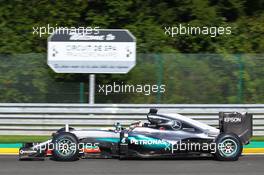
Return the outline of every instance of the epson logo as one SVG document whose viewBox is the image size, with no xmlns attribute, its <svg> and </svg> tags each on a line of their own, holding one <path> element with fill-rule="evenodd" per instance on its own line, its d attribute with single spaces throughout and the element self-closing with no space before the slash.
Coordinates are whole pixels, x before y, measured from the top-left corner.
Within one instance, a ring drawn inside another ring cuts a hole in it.
<svg viewBox="0 0 264 175">
<path fill-rule="evenodd" d="M 238 123 L 242 121 L 242 119 L 238 117 L 226 117 L 228 118 L 224 118 L 224 122 L 229 123 Z"/>
</svg>

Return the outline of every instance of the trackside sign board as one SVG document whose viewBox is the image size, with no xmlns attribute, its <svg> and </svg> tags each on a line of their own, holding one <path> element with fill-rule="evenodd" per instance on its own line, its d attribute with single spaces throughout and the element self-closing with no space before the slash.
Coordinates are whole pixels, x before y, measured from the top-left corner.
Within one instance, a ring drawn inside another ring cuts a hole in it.
<svg viewBox="0 0 264 175">
<path fill-rule="evenodd" d="M 60 73 L 126 73 L 134 67 L 136 63 L 136 42 L 135 38 L 128 30 L 120 29 L 98 29 L 98 31 L 92 33 L 72 32 L 67 32 L 58 30 L 53 33 L 48 39 L 48 64 L 55 72 Z"/>
</svg>

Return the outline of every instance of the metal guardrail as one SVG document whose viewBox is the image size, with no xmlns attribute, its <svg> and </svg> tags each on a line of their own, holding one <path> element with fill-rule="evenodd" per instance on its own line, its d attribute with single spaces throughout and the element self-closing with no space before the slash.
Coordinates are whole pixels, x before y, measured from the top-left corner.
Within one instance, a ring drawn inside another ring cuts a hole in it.
<svg viewBox="0 0 264 175">
<path fill-rule="evenodd" d="M 124 125 L 127 125 L 133 121 L 138 120 L 146 120 L 146 115 L 149 111 L 150 108 L 157 108 L 162 113 L 179 113 L 202 122 L 209 124 L 213 126 L 218 126 L 218 111 L 229 112 L 247 112 L 253 114 L 253 135 L 264 135 L 264 104 L 199 104 L 122 104 L 96 104 L 92 105 L 86 104 L 32 104 L 10 103 L 2 103 L 0 106 L 0 134 L 5 135 L 30 134 L 31 135 L 44 135 L 49 134 L 67 124 L 76 128 L 103 128 L 103 127 L 107 128 L 111 127 L 117 121 Z"/>
</svg>

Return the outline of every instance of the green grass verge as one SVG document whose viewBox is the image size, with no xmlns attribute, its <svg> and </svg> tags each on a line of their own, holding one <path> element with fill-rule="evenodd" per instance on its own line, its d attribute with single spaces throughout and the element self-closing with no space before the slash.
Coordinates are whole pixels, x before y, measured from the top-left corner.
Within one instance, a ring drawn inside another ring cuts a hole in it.
<svg viewBox="0 0 264 175">
<path fill-rule="evenodd" d="M 252 141 L 264 141 L 264 136 L 254 136 L 252 139 Z"/>
<path fill-rule="evenodd" d="M 0 143 L 18 143 L 35 142 L 41 142 L 46 141 L 50 138 L 52 137 L 50 136 L 28 136 L 20 135 L 22 136 L 18 135 L 0 135 Z"/>
<path fill-rule="evenodd" d="M 42 142 L 47 140 L 51 138 L 51 136 L 28 136 L 12 135 L 7 135 L 9 136 L 4 135 L 0 135 L 0 143 L 17 143 L 34 142 Z M 264 136 L 254 136 L 252 139 L 252 141 L 264 141 Z"/>
</svg>

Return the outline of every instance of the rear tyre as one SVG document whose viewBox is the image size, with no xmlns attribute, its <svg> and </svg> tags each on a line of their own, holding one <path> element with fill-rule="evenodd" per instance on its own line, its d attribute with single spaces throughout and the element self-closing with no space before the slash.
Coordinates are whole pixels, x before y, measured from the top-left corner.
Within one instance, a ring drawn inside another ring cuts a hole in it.
<svg viewBox="0 0 264 175">
<path fill-rule="evenodd" d="M 54 160 L 61 161 L 73 161 L 78 160 L 79 155 L 78 142 L 79 144 L 78 139 L 74 134 L 66 132 L 60 132 L 54 136 L 52 141 L 53 145 L 52 159 Z"/>
<path fill-rule="evenodd" d="M 216 151 L 215 155 L 214 155 L 217 160 L 224 161 L 234 161 L 238 160 L 242 152 L 243 147 L 240 139 L 237 135 L 230 133 L 231 134 L 222 133 L 224 134 L 220 134 L 216 140 Z"/>
</svg>

